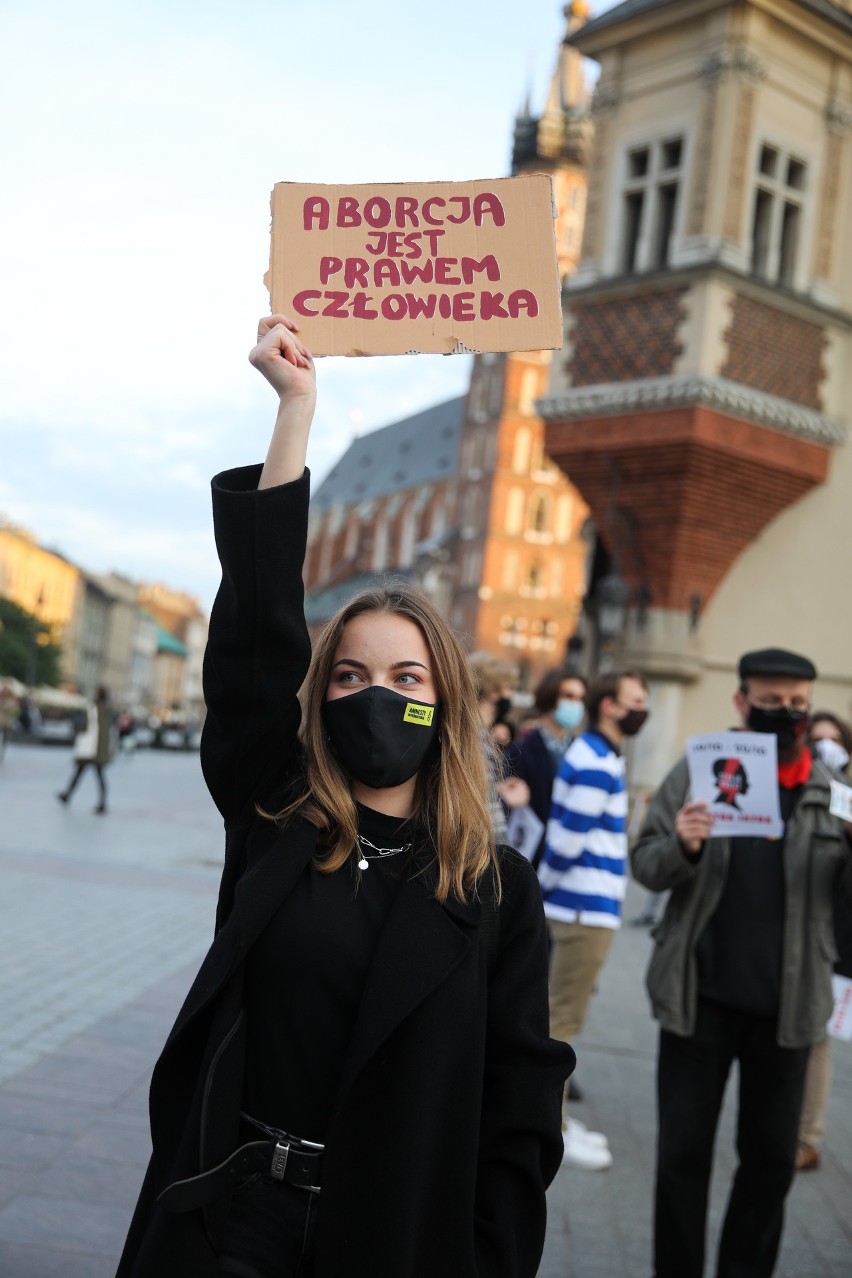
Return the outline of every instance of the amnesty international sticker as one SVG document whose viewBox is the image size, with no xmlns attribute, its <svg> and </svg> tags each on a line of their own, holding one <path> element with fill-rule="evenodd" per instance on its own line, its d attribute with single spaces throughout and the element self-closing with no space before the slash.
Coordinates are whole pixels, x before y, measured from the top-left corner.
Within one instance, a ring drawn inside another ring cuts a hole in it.
<svg viewBox="0 0 852 1278">
<path fill-rule="evenodd" d="M 403 716 L 405 722 L 420 724 L 426 726 L 431 726 L 434 714 L 434 706 L 412 703 L 408 703 Z"/>
</svg>

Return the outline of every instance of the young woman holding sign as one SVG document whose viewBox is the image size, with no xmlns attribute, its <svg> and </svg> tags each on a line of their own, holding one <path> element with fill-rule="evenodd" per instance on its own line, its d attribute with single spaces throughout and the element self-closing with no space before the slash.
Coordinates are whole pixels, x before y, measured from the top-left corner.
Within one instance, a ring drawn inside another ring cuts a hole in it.
<svg viewBox="0 0 852 1278">
<path fill-rule="evenodd" d="M 262 320 L 251 361 L 278 392 L 280 404 L 265 464 L 226 472 L 213 481 L 214 521 L 223 577 L 212 615 L 204 678 L 208 713 L 201 747 L 205 779 L 225 819 L 226 851 L 214 940 L 156 1067 L 151 1088 L 153 1155 L 117 1278 L 291 1278 L 533 1278 L 543 1246 L 546 1188 L 561 1163 L 561 1089 L 575 1062 L 571 1048 L 548 1038 L 545 928 L 538 886 L 531 868 L 508 848 L 495 848 L 487 821 L 487 780 L 476 701 L 463 651 L 451 629 L 424 598 L 402 584 L 356 596 L 330 623 L 311 654 L 302 611 L 302 570 L 308 511 L 307 441 L 316 398 L 313 360 L 288 319 Z M 304 680 L 304 722 L 296 695 Z"/>
</svg>

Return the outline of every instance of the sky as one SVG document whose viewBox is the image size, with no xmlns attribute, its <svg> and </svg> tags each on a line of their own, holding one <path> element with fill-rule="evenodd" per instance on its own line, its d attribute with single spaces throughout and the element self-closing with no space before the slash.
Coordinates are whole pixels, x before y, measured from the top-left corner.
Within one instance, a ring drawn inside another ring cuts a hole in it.
<svg viewBox="0 0 852 1278">
<path fill-rule="evenodd" d="M 269 194 L 275 181 L 359 182 L 490 178 L 508 174 L 514 115 L 529 91 L 534 112 L 542 107 L 565 20 L 557 0 L 433 0 L 422 4 L 407 0 L 279 0 L 248 5 L 227 0 L 78 0 L 5 0 L 0 10 L 0 174 L 0 514 L 91 572 L 110 571 L 190 592 L 209 610 L 219 577 L 210 524 L 209 478 L 221 469 L 262 460 L 275 412 L 274 393 L 245 359 L 269 300 L 262 282 L 269 252 Z M 422 356 L 318 360 L 319 403 L 308 457 L 316 485 L 355 436 L 466 391 L 470 356 Z"/>
</svg>

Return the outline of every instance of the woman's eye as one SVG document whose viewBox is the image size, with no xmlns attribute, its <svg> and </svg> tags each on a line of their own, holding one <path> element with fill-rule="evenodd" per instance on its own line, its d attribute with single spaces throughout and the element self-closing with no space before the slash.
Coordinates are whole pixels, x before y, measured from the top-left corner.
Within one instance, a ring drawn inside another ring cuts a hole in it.
<svg viewBox="0 0 852 1278">
<path fill-rule="evenodd" d="M 338 679 L 339 683 L 344 684 L 350 683 L 356 681 L 358 677 L 355 671 L 345 671 L 340 673 Z"/>
<path fill-rule="evenodd" d="M 398 681 L 406 685 L 411 684 L 416 684 L 418 681 L 417 677 L 411 673 L 404 673 L 398 676 Z"/>
</svg>

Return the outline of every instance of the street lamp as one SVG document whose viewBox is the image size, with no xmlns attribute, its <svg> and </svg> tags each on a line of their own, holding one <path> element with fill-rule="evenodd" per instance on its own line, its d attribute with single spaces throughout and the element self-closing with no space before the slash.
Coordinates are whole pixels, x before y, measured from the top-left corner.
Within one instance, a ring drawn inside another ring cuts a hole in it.
<svg viewBox="0 0 852 1278">
<path fill-rule="evenodd" d="M 595 590 L 594 603 L 599 638 L 604 645 L 612 645 L 621 638 L 625 626 L 630 595 L 630 588 L 618 572 L 614 571 L 601 578 Z"/>
</svg>

